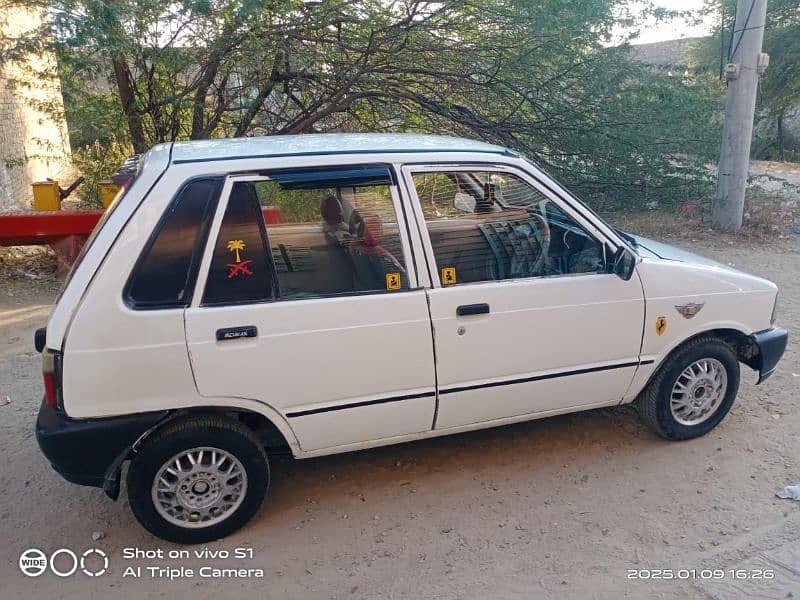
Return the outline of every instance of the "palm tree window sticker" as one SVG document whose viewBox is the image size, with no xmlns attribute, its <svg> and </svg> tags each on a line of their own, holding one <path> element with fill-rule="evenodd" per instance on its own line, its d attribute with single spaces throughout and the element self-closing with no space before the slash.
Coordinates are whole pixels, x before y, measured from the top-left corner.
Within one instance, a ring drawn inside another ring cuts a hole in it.
<svg viewBox="0 0 800 600">
<path fill-rule="evenodd" d="M 227 243 L 227 249 L 234 254 L 234 263 L 227 263 L 228 271 L 227 279 L 231 279 L 240 275 L 247 276 L 253 275 L 253 271 L 248 267 L 252 263 L 251 259 L 242 260 L 240 253 L 246 249 L 246 245 L 243 240 L 229 240 Z"/>
</svg>

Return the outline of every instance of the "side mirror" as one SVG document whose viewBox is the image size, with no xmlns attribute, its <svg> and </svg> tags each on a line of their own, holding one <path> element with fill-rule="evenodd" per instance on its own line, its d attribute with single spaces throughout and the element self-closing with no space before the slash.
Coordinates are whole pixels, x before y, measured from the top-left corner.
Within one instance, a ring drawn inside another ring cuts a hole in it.
<svg viewBox="0 0 800 600">
<path fill-rule="evenodd" d="M 623 280 L 626 281 L 630 280 L 635 269 L 636 261 L 635 255 L 627 248 L 623 246 L 619 246 L 614 254 L 611 271 Z"/>
</svg>

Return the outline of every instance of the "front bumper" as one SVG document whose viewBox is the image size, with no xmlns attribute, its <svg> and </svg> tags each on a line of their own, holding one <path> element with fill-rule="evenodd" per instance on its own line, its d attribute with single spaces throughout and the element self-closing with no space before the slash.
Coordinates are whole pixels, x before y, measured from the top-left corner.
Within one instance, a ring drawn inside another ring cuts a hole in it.
<svg viewBox="0 0 800 600">
<path fill-rule="evenodd" d="M 788 340 L 788 333 L 785 329 L 777 328 L 773 328 L 752 334 L 751 338 L 758 349 L 758 354 L 748 364 L 759 372 L 759 376 L 757 384 L 759 384 L 769 377 L 775 370 L 777 365 L 784 353 Z"/>
<path fill-rule="evenodd" d="M 77 484 L 104 488 L 110 496 L 115 487 L 118 494 L 118 478 L 121 465 L 131 452 L 133 445 L 140 436 L 167 417 L 167 411 L 97 419 L 75 420 L 53 408 L 43 400 L 36 423 L 36 438 L 43 453 L 57 472 L 69 481 Z"/>
</svg>

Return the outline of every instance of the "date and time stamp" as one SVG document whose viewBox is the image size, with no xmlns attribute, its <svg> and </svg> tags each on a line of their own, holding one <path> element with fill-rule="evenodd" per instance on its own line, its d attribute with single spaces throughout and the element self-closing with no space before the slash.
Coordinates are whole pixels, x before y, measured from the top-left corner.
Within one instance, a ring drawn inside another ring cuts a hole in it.
<svg viewBox="0 0 800 600">
<path fill-rule="evenodd" d="M 776 578 L 775 570 L 767 568 L 690 568 L 640 569 L 630 568 L 626 570 L 626 577 L 630 580 L 702 580 L 709 581 L 732 580 L 747 581 L 772 580 Z"/>
</svg>

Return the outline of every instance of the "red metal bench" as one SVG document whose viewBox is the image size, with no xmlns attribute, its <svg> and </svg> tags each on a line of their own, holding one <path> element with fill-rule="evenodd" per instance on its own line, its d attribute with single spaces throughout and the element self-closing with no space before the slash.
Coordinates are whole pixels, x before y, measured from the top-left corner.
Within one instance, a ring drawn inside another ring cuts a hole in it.
<svg viewBox="0 0 800 600">
<path fill-rule="evenodd" d="M 0 215 L 0 246 L 41 245 L 49 245 L 56 253 L 59 271 L 68 270 L 103 214 L 104 210 L 78 211 L 65 211 L 19 213 Z M 278 224 L 282 220 L 279 207 L 270 206 L 263 208 L 264 217 L 267 224 Z"/>
</svg>

